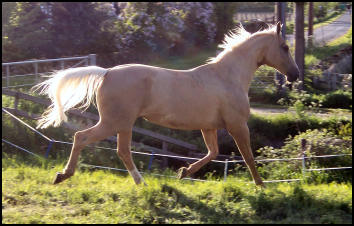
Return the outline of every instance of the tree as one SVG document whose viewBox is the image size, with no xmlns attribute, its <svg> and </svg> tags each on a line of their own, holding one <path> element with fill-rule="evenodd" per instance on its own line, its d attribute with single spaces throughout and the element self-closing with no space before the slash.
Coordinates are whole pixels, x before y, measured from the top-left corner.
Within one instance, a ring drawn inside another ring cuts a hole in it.
<svg viewBox="0 0 354 226">
<path fill-rule="evenodd" d="M 45 57 L 44 53 L 48 51 L 51 45 L 49 30 L 49 26 L 50 26 L 47 15 L 40 8 L 47 3 L 29 2 L 17 2 L 15 7 L 11 14 L 8 25 L 4 29 L 9 41 L 7 43 L 3 43 L 3 48 L 6 61 L 17 60 L 21 60 L 36 57 Z"/>
<path fill-rule="evenodd" d="M 304 87 L 304 64 L 305 48 L 304 27 L 304 2 L 296 2 L 296 12 L 295 33 L 295 62 L 297 63 L 300 73 L 299 79 L 302 82 L 299 88 L 300 88 L 301 91 Z"/>
<path fill-rule="evenodd" d="M 92 53 L 103 53 L 116 51 L 114 40 L 114 20 L 117 19 L 114 8 L 112 3 L 103 2 L 99 3 L 83 2 L 72 3 L 68 2 L 18 2 L 9 14 L 10 5 L 3 5 L 3 9 L 6 13 L 3 17 L 3 42 L 3 57 L 3 61 L 16 61 L 34 58 L 54 58 L 77 55 L 84 55 Z"/>
<path fill-rule="evenodd" d="M 313 2 L 309 2 L 308 19 L 308 46 L 310 47 L 314 44 L 312 43 L 313 41 L 313 21 L 314 15 L 313 10 L 314 12 L 313 7 Z"/>
<path fill-rule="evenodd" d="M 55 42 L 52 52 L 57 56 L 71 56 L 79 54 L 89 54 L 95 52 L 100 49 L 101 46 L 105 44 L 103 37 L 108 34 L 101 31 L 101 26 L 103 22 L 109 18 L 108 15 L 101 11 L 96 10 L 99 3 L 85 2 L 54 2 L 52 6 L 51 25 L 50 31 Z M 113 11 L 113 4 L 112 9 Z"/>
<path fill-rule="evenodd" d="M 214 42 L 216 27 L 213 18 L 213 4 L 209 2 L 168 2 L 164 3 L 158 2 L 131 2 L 123 4 L 119 3 L 118 6 L 121 13 L 119 16 L 120 20 L 116 23 L 117 37 L 116 42 L 119 49 L 119 59 L 125 63 L 133 61 L 143 62 L 153 56 L 181 55 L 182 54 L 193 53 L 194 47 L 205 47 Z"/>
<path fill-rule="evenodd" d="M 12 12 L 14 11 L 16 7 L 16 3 L 14 2 L 3 2 L 2 5 L 2 54 L 2 61 L 4 62 L 8 61 L 8 55 L 9 53 L 13 53 L 13 51 L 11 51 L 11 42 L 8 36 L 10 26 L 11 16 Z"/>
<path fill-rule="evenodd" d="M 232 2 L 214 2 L 214 11 L 216 23 L 216 29 L 215 42 L 217 43 L 221 42 L 224 38 L 225 34 L 229 31 L 234 28 L 235 24 L 233 18 L 236 11 L 237 7 L 236 3 Z"/>
</svg>

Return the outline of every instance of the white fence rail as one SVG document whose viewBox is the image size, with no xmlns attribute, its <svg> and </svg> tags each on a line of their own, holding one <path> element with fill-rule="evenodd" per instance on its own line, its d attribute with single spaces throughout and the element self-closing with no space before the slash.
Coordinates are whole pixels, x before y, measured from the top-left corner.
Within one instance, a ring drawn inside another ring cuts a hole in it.
<svg viewBox="0 0 354 226">
<path fill-rule="evenodd" d="M 47 74 L 53 70 L 39 73 L 39 64 L 58 62 L 60 65 L 60 69 L 65 69 L 65 62 L 71 61 L 79 61 L 69 67 L 71 68 L 76 67 L 83 65 L 85 66 L 92 65 L 96 65 L 96 54 L 89 54 L 91 55 L 76 57 L 61 58 L 53 59 L 37 60 L 33 60 L 14 62 L 2 63 L 3 73 L 6 72 L 4 77 L 4 73 L 2 76 L 3 81 L 5 78 L 2 88 L 14 88 L 35 85 L 38 81 L 39 76 Z M 17 67 L 21 65 L 27 65 L 25 66 L 33 65 L 33 73 L 22 74 L 18 75 L 19 74 L 11 74 L 11 67 Z M 29 77 L 34 75 L 34 82 L 30 83 L 19 84 L 11 85 L 11 79 L 15 79 L 20 77 L 24 78 L 25 77 Z"/>
</svg>

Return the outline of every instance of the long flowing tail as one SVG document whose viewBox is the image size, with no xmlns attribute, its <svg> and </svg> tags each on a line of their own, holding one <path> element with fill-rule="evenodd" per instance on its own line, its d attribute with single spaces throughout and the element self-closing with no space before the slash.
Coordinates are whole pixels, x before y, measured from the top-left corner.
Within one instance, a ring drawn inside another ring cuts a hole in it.
<svg viewBox="0 0 354 226">
<path fill-rule="evenodd" d="M 42 115 L 38 122 L 37 128 L 46 128 L 51 125 L 55 127 L 59 126 L 63 120 L 67 121 L 66 111 L 74 107 L 81 108 L 85 110 L 89 107 L 96 93 L 99 86 L 108 70 L 97 66 L 84 67 L 72 68 L 60 71 L 51 76 L 51 78 L 33 87 L 31 91 L 36 91 L 41 88 L 39 94 L 47 94 L 53 103 L 48 108 Z"/>
</svg>

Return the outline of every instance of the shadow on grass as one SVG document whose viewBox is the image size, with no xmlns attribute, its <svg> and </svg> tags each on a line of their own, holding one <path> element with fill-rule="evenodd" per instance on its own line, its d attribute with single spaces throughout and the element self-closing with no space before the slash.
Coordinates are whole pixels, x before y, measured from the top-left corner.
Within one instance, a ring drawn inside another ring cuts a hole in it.
<svg viewBox="0 0 354 226">
<path fill-rule="evenodd" d="M 240 215 L 237 211 L 232 213 L 227 211 L 225 207 L 222 203 L 222 201 L 216 206 L 207 205 L 199 200 L 195 199 L 189 197 L 182 192 L 175 188 L 164 184 L 162 187 L 162 192 L 166 192 L 169 196 L 173 197 L 177 205 L 183 209 L 188 209 L 199 214 L 198 222 L 203 223 L 245 223 L 240 219 Z M 188 219 L 188 214 L 181 212 L 173 212 L 169 209 L 160 209 L 160 215 L 166 218 L 170 218 L 179 219 L 183 221 Z M 202 197 L 197 197 L 200 199 Z"/>
<path fill-rule="evenodd" d="M 350 204 L 343 201 L 332 202 L 331 200 L 318 198 L 314 197 L 305 191 L 300 186 L 302 185 L 296 185 L 290 193 L 286 194 L 280 191 L 276 190 L 272 193 L 266 194 L 263 191 L 256 196 L 248 196 L 247 198 L 255 211 L 257 216 L 261 222 L 293 223 L 328 223 L 332 224 L 345 223 L 352 223 L 352 210 Z"/>
</svg>

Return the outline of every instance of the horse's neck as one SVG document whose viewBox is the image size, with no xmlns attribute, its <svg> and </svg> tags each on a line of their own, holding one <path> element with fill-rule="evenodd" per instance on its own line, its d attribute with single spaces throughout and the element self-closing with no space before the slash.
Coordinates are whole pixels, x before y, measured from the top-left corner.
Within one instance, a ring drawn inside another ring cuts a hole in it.
<svg viewBox="0 0 354 226">
<path fill-rule="evenodd" d="M 266 44 L 266 42 L 261 43 L 260 40 L 263 37 L 259 37 L 248 40 L 240 46 L 225 55 L 218 63 L 223 72 L 219 75 L 222 76 L 229 82 L 235 83 L 235 85 L 241 85 L 244 91 L 248 93 L 249 88 L 255 72 L 259 68 L 258 62 L 264 53 L 263 49 Z"/>
</svg>

